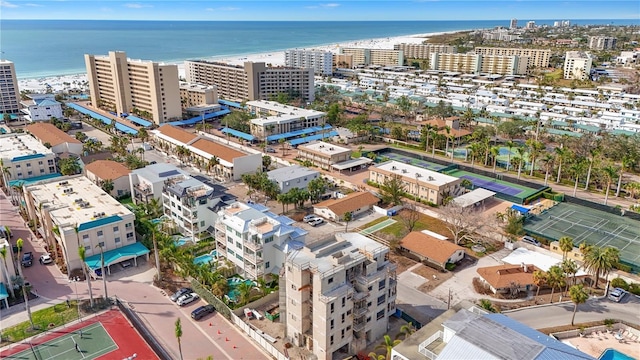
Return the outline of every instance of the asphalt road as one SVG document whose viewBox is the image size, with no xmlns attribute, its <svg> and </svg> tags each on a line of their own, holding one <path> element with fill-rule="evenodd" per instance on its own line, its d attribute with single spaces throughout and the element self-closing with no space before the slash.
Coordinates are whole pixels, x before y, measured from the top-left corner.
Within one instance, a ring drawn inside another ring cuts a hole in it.
<svg viewBox="0 0 640 360">
<path fill-rule="evenodd" d="M 640 298 L 629 295 L 619 303 L 615 303 L 605 299 L 590 299 L 587 303 L 579 305 L 575 320 L 575 324 L 596 321 L 600 321 L 608 318 L 624 320 L 631 323 L 640 324 Z M 570 324 L 574 306 L 573 302 L 565 302 L 557 304 L 525 308 L 507 312 L 504 314 L 531 327 L 537 329 L 566 325 Z"/>
<path fill-rule="evenodd" d="M 419 321 L 424 324 L 443 313 L 447 308 L 447 304 L 444 302 L 436 298 L 422 292 L 408 285 L 402 283 L 398 280 L 397 288 L 396 306 Z"/>
</svg>

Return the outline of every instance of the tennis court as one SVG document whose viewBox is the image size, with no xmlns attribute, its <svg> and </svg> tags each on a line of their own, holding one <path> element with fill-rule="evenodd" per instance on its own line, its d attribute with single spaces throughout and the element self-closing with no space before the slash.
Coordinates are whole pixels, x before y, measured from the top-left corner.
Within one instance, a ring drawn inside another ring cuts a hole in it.
<svg viewBox="0 0 640 360">
<path fill-rule="evenodd" d="M 506 165 L 509 161 L 510 158 L 513 163 L 513 159 L 520 156 L 517 151 L 515 147 L 510 149 L 507 147 L 503 146 L 499 148 L 499 153 L 497 156 L 497 163 L 498 167 L 506 168 Z M 459 159 L 463 159 L 467 158 L 468 147 L 463 147 L 454 149 L 454 157 Z M 529 153 L 528 151 L 524 153 L 524 162 L 522 167 L 523 171 L 528 168 L 530 168 Z M 476 156 L 476 162 L 480 161 L 484 161 L 484 155 Z"/>
<path fill-rule="evenodd" d="M 610 246 L 619 249 L 621 260 L 635 267 L 640 267 L 640 228 L 637 221 L 629 218 L 570 203 L 559 203 L 559 204 L 543 212 L 539 215 L 528 219 L 525 225 L 525 230 L 529 233 L 556 240 L 563 236 L 568 236 L 574 239 L 574 244 L 586 243 L 599 246 Z"/>
<path fill-rule="evenodd" d="M 379 154 L 379 158 L 384 157 L 389 158 L 389 159 L 416 166 L 434 171 L 439 171 L 445 168 L 446 166 L 424 160 L 415 157 L 420 155 L 414 155 L 414 157 L 401 154 L 391 150 Z"/>
<path fill-rule="evenodd" d="M 473 186 L 482 188 L 522 199 L 524 199 L 534 194 L 538 191 L 535 189 L 493 178 L 468 172 L 463 170 L 455 170 L 448 172 L 448 175 L 466 179 L 472 182 Z"/>
</svg>

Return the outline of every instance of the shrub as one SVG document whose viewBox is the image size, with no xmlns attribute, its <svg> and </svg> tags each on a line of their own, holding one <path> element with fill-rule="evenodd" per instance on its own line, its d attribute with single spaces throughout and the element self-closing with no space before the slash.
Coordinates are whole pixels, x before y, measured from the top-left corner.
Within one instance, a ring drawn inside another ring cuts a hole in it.
<svg viewBox="0 0 640 360">
<path fill-rule="evenodd" d="M 627 284 L 627 282 L 621 278 L 615 278 L 611 280 L 611 287 L 617 288 L 621 288 L 625 290 L 629 290 L 629 284 Z"/>
<path fill-rule="evenodd" d="M 619 270 L 624 272 L 631 273 L 632 271 L 632 270 L 631 266 L 623 264 L 619 262 L 617 263 L 616 263 L 614 267 Z"/>
<path fill-rule="evenodd" d="M 480 278 L 476 277 L 474 277 L 472 283 L 473 281 L 473 285 L 476 292 L 483 295 L 488 295 L 493 294 L 493 293 L 488 285 L 480 280 Z"/>
<path fill-rule="evenodd" d="M 456 264 L 452 263 L 446 263 L 445 268 L 446 270 L 451 271 L 455 270 L 456 266 Z"/>
<path fill-rule="evenodd" d="M 635 295 L 640 295 L 640 284 L 633 283 L 631 284 L 630 284 L 628 288 L 631 293 Z"/>
</svg>

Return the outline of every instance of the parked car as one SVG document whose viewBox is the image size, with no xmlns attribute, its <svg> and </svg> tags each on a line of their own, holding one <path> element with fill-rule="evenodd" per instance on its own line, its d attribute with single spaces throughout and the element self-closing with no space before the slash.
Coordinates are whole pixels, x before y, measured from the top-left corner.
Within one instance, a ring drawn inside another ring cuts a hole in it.
<svg viewBox="0 0 640 360">
<path fill-rule="evenodd" d="M 318 216 L 311 214 L 304 216 L 303 220 L 304 222 L 308 222 L 314 219 L 318 218 Z"/>
<path fill-rule="evenodd" d="M 177 299 L 186 294 L 189 293 L 193 292 L 194 291 L 190 288 L 181 288 L 175 293 L 171 296 L 170 295 L 170 300 L 174 302 L 178 300 Z"/>
<path fill-rule="evenodd" d="M 270 147 L 268 147 L 264 150 L 268 153 L 276 153 L 276 150 Z"/>
<path fill-rule="evenodd" d="M 608 299 L 615 302 L 619 302 L 627 295 L 627 291 L 623 289 L 619 288 L 615 288 L 609 292 Z"/>
<path fill-rule="evenodd" d="M 197 308 L 191 312 L 191 317 L 195 320 L 199 320 L 203 317 L 214 312 L 215 310 L 214 306 L 212 305 L 205 305 Z"/>
<path fill-rule="evenodd" d="M 50 254 L 48 253 L 44 253 L 46 254 L 41 255 L 39 259 L 40 264 L 49 264 L 53 262 L 53 260 Z"/>
<path fill-rule="evenodd" d="M 199 299 L 199 295 L 195 293 L 191 292 L 183 295 L 177 299 L 176 304 L 180 306 L 183 306 L 188 304 Z"/>
<path fill-rule="evenodd" d="M 22 257 L 21 264 L 22 262 L 22 266 L 27 267 L 29 267 L 33 265 L 33 261 L 34 257 L 32 252 L 25 252 Z"/>
<path fill-rule="evenodd" d="M 543 245 L 539 242 L 539 241 L 534 238 L 530 236 L 526 236 L 526 235 L 521 238 L 522 242 L 530 244 L 539 247 Z"/>
<path fill-rule="evenodd" d="M 324 223 L 324 220 L 321 218 L 315 218 L 307 222 L 310 225 L 314 227 L 323 223 Z"/>
</svg>

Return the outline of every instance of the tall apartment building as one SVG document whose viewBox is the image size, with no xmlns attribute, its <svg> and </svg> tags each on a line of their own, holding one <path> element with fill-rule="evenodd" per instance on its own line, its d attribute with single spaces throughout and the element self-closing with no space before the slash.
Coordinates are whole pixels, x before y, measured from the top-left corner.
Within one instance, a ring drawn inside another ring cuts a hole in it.
<svg viewBox="0 0 640 360">
<path fill-rule="evenodd" d="M 433 70 L 458 72 L 465 73 L 480 73 L 482 56 L 475 54 L 450 54 L 432 53 L 430 57 L 429 68 Z"/>
<path fill-rule="evenodd" d="M 294 49 L 285 51 L 285 64 L 287 67 L 310 68 L 314 69 L 315 74 L 322 75 L 331 75 L 333 72 L 333 53 L 327 51 L 311 50 L 300 50 Z"/>
<path fill-rule="evenodd" d="M 617 38 L 613 37 L 603 36 L 590 36 L 588 45 L 590 49 L 598 50 L 602 50 L 615 49 L 617 41 Z"/>
<path fill-rule="evenodd" d="M 244 277 L 255 280 L 269 274 L 279 274 L 288 253 L 303 246 L 308 232 L 292 225 L 296 222 L 284 216 L 278 216 L 272 213 L 267 207 L 257 204 L 246 204 L 237 202 L 218 212 L 215 224 L 215 235 L 217 254 L 218 258 L 224 257 L 235 265 L 236 273 Z"/>
<path fill-rule="evenodd" d="M 454 46 L 437 44 L 415 44 L 402 43 L 394 45 L 394 50 L 402 51 L 405 58 L 410 59 L 429 59 L 431 53 L 456 53 L 457 51 Z"/>
<path fill-rule="evenodd" d="M 314 72 L 311 68 L 269 67 L 264 63 L 245 62 L 243 66 L 197 60 L 185 61 L 187 82 L 197 83 L 217 86 L 219 96 L 227 100 L 239 101 L 254 100 L 268 100 L 280 93 L 292 93 L 297 94 L 305 101 L 311 102 L 315 99 Z"/>
<path fill-rule="evenodd" d="M 584 80 L 589 78 L 591 70 L 592 59 L 589 53 L 578 51 L 570 51 L 566 53 L 564 65 L 563 69 L 564 73 L 564 79 L 569 79 Z"/>
<path fill-rule="evenodd" d="M 518 56 L 522 58 L 528 58 L 527 64 L 527 68 L 530 69 L 534 67 L 539 68 L 544 68 L 549 67 L 549 61 L 551 54 L 551 49 L 537 49 L 515 48 L 480 47 L 476 47 L 474 50 L 476 54 L 496 56 Z"/>
<path fill-rule="evenodd" d="M 518 23 L 517 19 L 514 18 L 510 20 L 510 24 L 509 28 L 512 29 L 517 29 L 517 23 Z"/>
<path fill-rule="evenodd" d="M 525 28 L 528 29 L 534 29 L 536 28 L 535 21 L 528 21 Z"/>
<path fill-rule="evenodd" d="M 48 148 L 29 134 L 24 133 L 22 134 L 10 134 L 0 135 L 0 157 L 6 170 L 1 176 L 10 182 L 12 180 L 28 179 L 56 173 L 56 156 L 52 150 Z"/>
<path fill-rule="evenodd" d="M 402 50 L 380 49 L 356 48 L 340 48 L 340 54 L 351 55 L 353 56 L 353 62 L 354 66 L 361 65 L 398 66 L 404 66 L 404 54 Z"/>
<path fill-rule="evenodd" d="M 356 353 L 363 350 L 369 344 L 382 337 L 388 330 L 388 318 L 395 313 L 396 287 L 396 265 L 389 262 L 389 248 L 357 233 L 336 233 L 333 238 L 312 243 L 290 254 L 287 258 L 282 277 L 287 284 L 280 287 L 280 302 L 281 320 L 285 325 L 285 337 L 295 345 L 307 347 L 321 360 L 329 360 L 339 353 Z"/>
<path fill-rule="evenodd" d="M 333 54 L 333 71 L 335 72 L 336 67 L 337 68 L 343 68 L 350 69 L 354 67 L 353 57 L 352 55 L 342 54 Z"/>
<path fill-rule="evenodd" d="M 326 121 L 326 113 L 311 109 L 307 109 L 290 106 L 271 101 L 261 100 L 247 102 L 246 105 L 249 111 L 259 117 L 251 120 L 251 134 L 260 139 L 276 134 L 282 134 L 287 132 L 305 129 L 318 126 L 324 126 Z"/>
<path fill-rule="evenodd" d="M 117 51 L 111 51 L 107 56 L 100 56 L 85 54 L 85 60 L 91 97 L 94 104 L 105 103 L 113 105 L 119 114 L 132 112 L 133 108 L 151 113 L 154 123 L 159 124 L 181 118 L 182 114 L 177 66 L 148 61 L 127 59 L 125 52 Z"/>
<path fill-rule="evenodd" d="M 18 86 L 18 81 L 16 75 L 14 63 L 7 60 L 0 59 L 0 114 L 15 114 L 19 113 L 20 105 L 20 94 Z"/>
<path fill-rule="evenodd" d="M 527 70 L 527 60 L 516 56 L 481 56 L 480 67 L 480 73 L 487 74 L 512 75 L 517 75 L 526 74 Z"/>
<path fill-rule="evenodd" d="M 111 256 L 105 254 L 106 266 L 123 261 L 135 259 L 139 256 L 148 254 L 149 250 L 137 243 L 134 227 L 134 214 L 126 207 L 110 196 L 87 178 L 81 175 L 41 181 L 24 187 L 24 192 L 29 218 L 40 227 L 36 230 L 43 235 L 53 253 L 62 254 L 68 269 L 79 269 L 83 265 L 78 253 L 79 246 L 84 247 L 88 264 L 91 258 L 95 259 L 100 257 L 100 245 L 106 253 L 118 249 L 117 255 Z"/>
<path fill-rule="evenodd" d="M 212 85 L 205 85 L 180 82 L 179 87 L 182 108 L 187 108 L 202 105 L 214 105 L 218 104 L 218 98 L 217 87 Z"/>
</svg>

